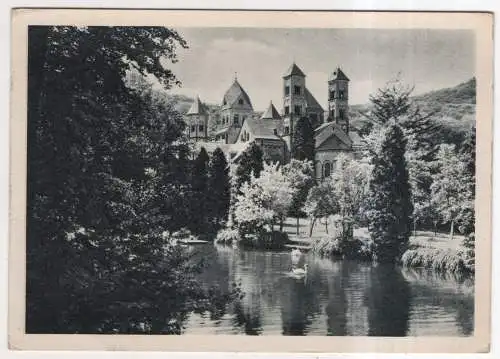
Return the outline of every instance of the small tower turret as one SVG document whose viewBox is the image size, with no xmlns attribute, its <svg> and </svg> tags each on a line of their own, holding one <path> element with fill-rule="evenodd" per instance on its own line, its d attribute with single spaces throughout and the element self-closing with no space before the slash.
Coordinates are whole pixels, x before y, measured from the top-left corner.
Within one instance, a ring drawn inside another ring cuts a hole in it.
<svg viewBox="0 0 500 359">
<path fill-rule="evenodd" d="M 191 107 L 186 115 L 188 128 L 187 129 L 189 138 L 196 141 L 201 140 L 206 140 L 208 132 L 208 115 L 207 111 L 205 107 L 198 96 L 197 96 Z"/>
</svg>

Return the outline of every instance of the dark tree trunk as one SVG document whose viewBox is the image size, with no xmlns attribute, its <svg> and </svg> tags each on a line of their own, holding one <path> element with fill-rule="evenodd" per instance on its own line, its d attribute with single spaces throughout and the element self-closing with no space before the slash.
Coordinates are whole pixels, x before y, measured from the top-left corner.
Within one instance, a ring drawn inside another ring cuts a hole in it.
<svg viewBox="0 0 500 359">
<path fill-rule="evenodd" d="M 296 233 L 298 237 L 299 234 L 299 225 L 300 227 L 299 221 L 299 217 L 297 217 L 296 220 L 297 220 L 296 225 L 297 223 L 296 229 Z"/>
<path fill-rule="evenodd" d="M 314 226 L 316 221 L 316 217 L 314 217 L 311 221 L 309 236 L 310 237 L 312 237 L 312 234 Z"/>
</svg>

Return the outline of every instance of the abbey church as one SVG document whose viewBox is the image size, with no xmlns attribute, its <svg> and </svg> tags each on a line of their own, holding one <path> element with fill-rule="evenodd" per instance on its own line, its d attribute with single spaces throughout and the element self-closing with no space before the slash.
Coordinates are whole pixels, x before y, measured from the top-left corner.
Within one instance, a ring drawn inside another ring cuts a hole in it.
<svg viewBox="0 0 500 359">
<path fill-rule="evenodd" d="M 197 148 L 205 147 L 208 152 L 212 152 L 216 147 L 221 147 L 230 163 L 236 163 L 240 155 L 250 143 L 255 142 L 261 147 L 265 160 L 283 163 L 290 161 L 295 124 L 303 118 L 308 118 L 315 131 L 315 173 L 318 180 L 329 176 L 335 168 L 336 158 L 340 152 L 355 155 L 361 148 L 361 140 L 356 130 L 350 126 L 348 109 L 349 91 L 349 79 L 338 66 L 325 81 L 325 90 L 328 90 L 328 102 L 326 110 L 321 106 L 306 86 L 306 75 L 294 62 L 282 76 L 283 86 L 283 101 L 279 112 L 272 101 L 262 115 L 254 110 L 250 97 L 236 78 L 223 97 L 220 109 L 214 114 L 209 114 L 206 107 L 198 97 L 186 114 L 187 134 Z M 215 131 L 209 132 L 209 115 L 217 118 Z"/>
</svg>

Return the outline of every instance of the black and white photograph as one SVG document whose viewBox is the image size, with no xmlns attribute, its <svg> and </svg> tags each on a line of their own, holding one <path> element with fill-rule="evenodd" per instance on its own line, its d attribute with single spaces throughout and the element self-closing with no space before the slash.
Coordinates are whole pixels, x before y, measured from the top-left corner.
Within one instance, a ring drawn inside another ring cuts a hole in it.
<svg viewBox="0 0 500 359">
<path fill-rule="evenodd" d="M 186 20 L 186 25 L 169 25 L 168 13 L 163 25 L 28 24 L 26 31 L 26 72 L 25 178 L 20 180 L 25 189 L 25 256 L 25 281 L 22 298 L 24 334 L 42 334 L 208 336 L 350 337 L 471 338 L 477 333 L 477 277 L 482 262 L 476 254 L 479 220 L 484 221 L 481 243 L 488 253 L 490 218 L 477 218 L 478 157 L 487 152 L 476 151 L 476 130 L 490 126 L 491 117 L 478 118 L 478 32 L 471 28 L 380 27 L 310 26 L 284 26 L 267 22 L 251 26 L 225 24 L 229 11 L 215 27 Z M 492 80 L 482 76 L 483 88 L 491 86 Z M 491 138 L 485 137 L 483 148 L 491 148 Z M 484 177 L 490 176 L 491 168 L 481 168 Z"/>
</svg>

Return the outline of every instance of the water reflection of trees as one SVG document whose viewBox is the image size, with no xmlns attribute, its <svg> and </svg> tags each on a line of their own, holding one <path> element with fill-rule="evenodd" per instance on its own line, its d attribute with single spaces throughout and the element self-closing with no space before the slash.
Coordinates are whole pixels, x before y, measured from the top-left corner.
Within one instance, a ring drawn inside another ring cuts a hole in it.
<svg viewBox="0 0 500 359">
<path fill-rule="evenodd" d="M 221 294 L 230 293 L 236 284 L 240 283 L 243 296 L 231 304 L 221 300 L 209 314 L 216 327 L 221 320 L 232 328 L 234 332 L 257 336 L 267 331 L 284 335 L 306 335 L 311 334 L 343 336 L 348 335 L 395 336 L 409 335 L 423 329 L 425 333 L 441 331 L 440 326 L 448 331 L 456 329 L 450 326 L 449 318 L 455 322 L 461 335 L 471 335 L 473 331 L 474 304 L 473 295 L 473 286 L 466 278 L 459 281 L 400 269 L 395 267 L 382 265 L 374 266 L 370 264 L 344 260 L 336 261 L 307 256 L 309 270 L 306 280 L 289 277 L 291 259 L 288 254 L 273 252 L 245 251 L 226 247 L 202 253 L 209 264 L 206 272 L 202 274 L 204 283 L 208 287 L 216 285 Z M 442 313 L 447 317 L 443 322 Z"/>
<path fill-rule="evenodd" d="M 281 308 L 282 330 L 282 335 L 306 335 L 314 316 L 320 312 L 320 304 L 318 298 L 318 294 L 315 290 L 314 282 L 315 280 L 314 272 L 309 274 L 307 278 L 286 278 L 282 281 L 283 287 L 281 291 Z"/>
<path fill-rule="evenodd" d="M 228 307 L 239 295 L 239 287 L 238 283 L 234 282 L 231 277 L 231 269 L 234 267 L 233 262 L 234 262 L 232 254 L 229 252 L 215 248 L 212 246 L 198 246 L 196 247 L 188 247 L 192 255 L 192 261 L 201 261 L 202 265 L 202 271 L 199 276 L 198 279 L 204 288 L 211 293 L 212 301 L 211 305 L 208 309 L 208 313 L 200 313 L 203 317 L 207 314 L 212 321 L 219 321 L 227 312 Z"/>
<path fill-rule="evenodd" d="M 429 270 L 409 269 L 403 269 L 402 274 L 406 280 L 410 283 L 412 290 L 412 305 L 414 308 L 414 312 L 418 313 L 420 308 L 427 308 L 432 307 L 437 308 L 441 308 L 441 310 L 454 316 L 461 334 L 467 336 L 473 335 L 474 329 L 474 279 L 471 277 L 463 277 L 450 274 L 438 273 Z"/>
<path fill-rule="evenodd" d="M 368 311 L 362 294 L 368 283 L 369 268 L 367 264 L 354 261 L 341 260 L 333 262 L 333 275 L 331 275 L 332 271 L 327 272 L 328 301 L 325 308 L 325 312 L 327 316 L 327 335 L 337 336 L 354 335 L 366 335 L 368 330 Z"/>
<path fill-rule="evenodd" d="M 243 328 L 244 333 L 248 335 L 260 335 L 262 332 L 262 322 L 261 313 L 259 309 L 254 307 L 250 305 L 245 308 L 245 305 L 240 301 L 234 303 L 233 308 L 234 316 L 233 321 L 233 325 L 238 328 Z"/>
<path fill-rule="evenodd" d="M 367 290 L 367 302 L 369 309 L 368 317 L 369 323 L 369 336 L 404 336 L 408 333 L 409 320 L 410 298 L 411 293 L 409 285 L 398 269 L 391 265 L 378 265 L 372 267 L 370 275 L 370 284 Z"/>
</svg>

